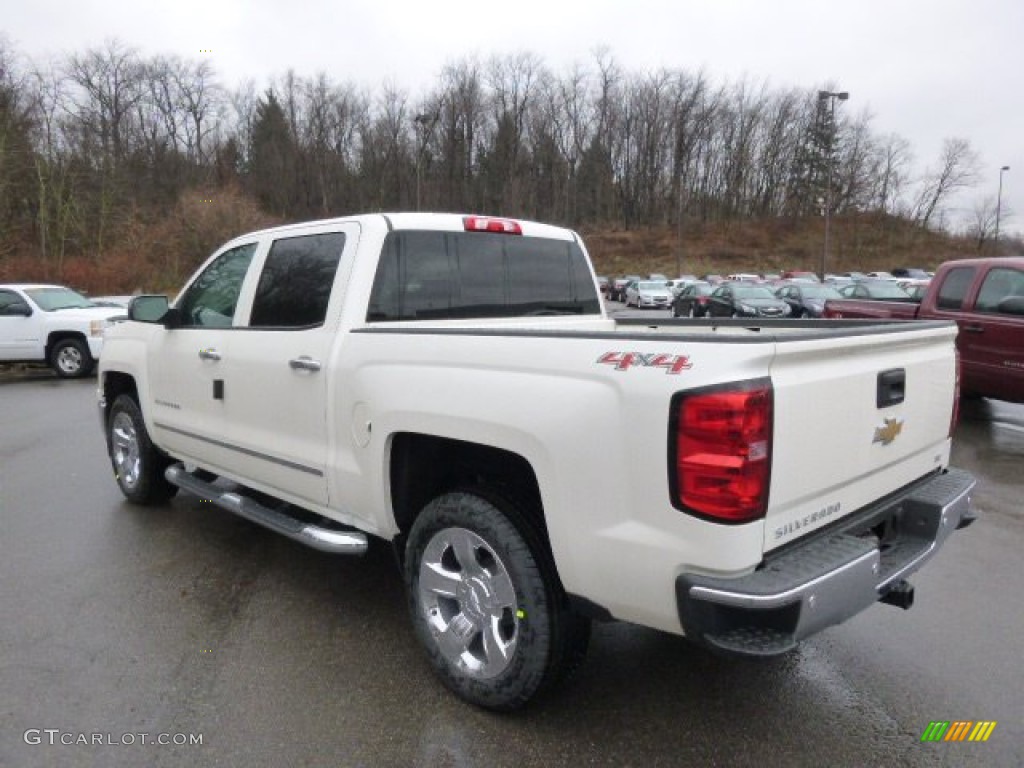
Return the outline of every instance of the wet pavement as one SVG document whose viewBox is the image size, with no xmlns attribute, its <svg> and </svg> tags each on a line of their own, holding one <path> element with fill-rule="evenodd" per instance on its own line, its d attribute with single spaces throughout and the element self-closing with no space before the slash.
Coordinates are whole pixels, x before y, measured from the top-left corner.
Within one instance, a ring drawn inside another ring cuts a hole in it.
<svg viewBox="0 0 1024 768">
<path fill-rule="evenodd" d="M 95 380 L 61 382 L 44 373 L 0 383 L 0 766 L 545 766 L 1018 766 L 1024 764 L 1024 566 L 1024 407 L 981 400 L 964 404 L 954 462 L 976 474 L 981 522 L 955 536 L 935 560 L 914 578 L 917 604 L 908 612 L 880 605 L 810 640 L 788 657 L 765 662 L 722 660 L 669 635 L 626 624 L 596 625 L 589 655 L 578 676 L 547 699 L 514 716 L 497 716 L 463 705 L 434 680 L 412 636 L 400 581 L 389 547 L 378 542 L 363 559 L 336 558 L 304 548 L 183 494 L 167 506 L 143 510 L 124 503 L 109 471 L 94 403 Z M 921 743 L 921 734 L 933 720 L 993 720 L 999 722 L 987 743 Z"/>
</svg>

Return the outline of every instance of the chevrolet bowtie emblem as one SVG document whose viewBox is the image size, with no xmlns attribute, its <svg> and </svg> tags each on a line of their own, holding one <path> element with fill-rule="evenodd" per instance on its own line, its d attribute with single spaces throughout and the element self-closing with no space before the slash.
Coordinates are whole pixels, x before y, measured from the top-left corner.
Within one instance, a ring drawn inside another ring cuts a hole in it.
<svg viewBox="0 0 1024 768">
<path fill-rule="evenodd" d="M 892 443 L 897 436 L 901 434 L 903 426 L 903 421 L 893 418 L 886 418 L 883 426 L 876 427 L 874 434 L 873 443 L 880 443 L 883 445 L 888 445 Z"/>
</svg>

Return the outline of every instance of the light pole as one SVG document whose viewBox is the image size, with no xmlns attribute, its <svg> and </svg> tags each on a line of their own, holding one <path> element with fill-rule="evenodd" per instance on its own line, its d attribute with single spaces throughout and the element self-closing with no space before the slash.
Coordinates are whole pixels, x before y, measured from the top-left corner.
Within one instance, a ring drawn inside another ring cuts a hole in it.
<svg viewBox="0 0 1024 768">
<path fill-rule="evenodd" d="M 821 261 L 821 280 L 825 281 L 826 267 L 828 258 L 830 235 L 830 224 L 832 200 L 833 147 L 836 130 L 835 119 L 835 100 L 845 101 L 850 97 L 848 92 L 836 92 L 821 90 L 818 95 L 819 102 L 829 100 L 830 118 L 829 127 L 826 184 L 825 214 L 825 226 L 824 243 Z"/>
<path fill-rule="evenodd" d="M 432 114 L 422 113 L 415 116 L 414 121 L 417 127 L 418 143 L 416 162 L 416 211 L 420 211 L 421 203 L 421 171 L 423 155 L 425 150 L 427 135 L 427 131 L 432 129 L 438 118 L 438 114 Z"/>
<path fill-rule="evenodd" d="M 1003 174 L 1011 168 L 1007 165 L 1005 165 L 1000 168 L 997 201 L 997 205 L 995 223 L 995 231 L 994 238 L 997 251 L 998 251 L 1001 210 L 1001 199 L 1003 183 Z"/>
</svg>

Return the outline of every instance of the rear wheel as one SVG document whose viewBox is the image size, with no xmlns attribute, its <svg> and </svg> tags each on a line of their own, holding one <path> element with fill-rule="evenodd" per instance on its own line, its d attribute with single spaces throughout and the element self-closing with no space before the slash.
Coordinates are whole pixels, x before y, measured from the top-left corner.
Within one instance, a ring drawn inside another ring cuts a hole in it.
<svg viewBox="0 0 1024 768">
<path fill-rule="evenodd" d="M 516 709 L 572 671 L 582 661 L 589 637 L 589 622 L 571 611 L 545 548 L 522 514 L 506 500 L 476 490 L 446 494 L 430 502 L 416 519 L 407 541 L 404 573 L 414 628 L 438 677 L 459 696 L 476 706 L 503 711 Z"/>
<path fill-rule="evenodd" d="M 115 399 L 108 417 L 108 442 L 111 462 L 117 482 L 123 494 L 128 500 L 138 504 L 158 504 L 166 501 L 175 495 L 178 488 L 166 480 L 164 472 L 172 461 L 159 451 L 151 442 L 139 406 L 130 395 L 122 394 Z"/>
<path fill-rule="evenodd" d="M 60 378 L 80 378 L 88 375 L 94 367 L 94 362 L 88 347 L 84 341 L 76 338 L 68 338 L 57 342 L 51 350 L 50 359 L 50 366 Z"/>
</svg>

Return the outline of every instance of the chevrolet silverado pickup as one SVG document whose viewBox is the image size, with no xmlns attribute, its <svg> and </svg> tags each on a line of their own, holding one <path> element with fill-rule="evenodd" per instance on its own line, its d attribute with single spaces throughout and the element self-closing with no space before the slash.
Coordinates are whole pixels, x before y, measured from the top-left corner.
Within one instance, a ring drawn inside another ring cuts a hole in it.
<svg viewBox="0 0 1024 768">
<path fill-rule="evenodd" d="M 47 363 L 60 378 L 77 378 L 89 375 L 93 370 L 102 348 L 104 332 L 114 318 L 124 314 L 124 309 L 100 306 L 65 286 L 42 284 L 2 284 L 0 288 L 0 363 Z"/>
<path fill-rule="evenodd" d="M 955 321 L 960 327 L 957 342 L 962 374 L 961 389 L 965 395 L 985 396 L 1013 402 L 1024 402 L 1024 256 L 949 261 L 939 267 L 919 303 L 847 299 L 826 301 L 824 316 L 829 318 L 894 319 L 908 320 L 923 319 Z"/>
<path fill-rule="evenodd" d="M 172 303 L 164 296 L 135 297 L 125 321 L 109 331 L 98 377 L 98 403 L 115 480 L 131 503 L 161 504 L 181 489 L 307 545 L 332 553 L 361 554 L 371 538 L 392 543 L 401 564 L 412 624 L 433 670 L 460 697 L 485 709 L 512 710 L 554 685 L 583 661 L 592 619 L 623 620 L 678 634 L 723 653 L 770 657 L 880 601 L 908 608 L 914 595 L 907 578 L 974 517 L 968 500 L 974 479 L 948 464 L 956 406 L 955 324 L 920 323 L 657 319 L 615 320 L 605 315 L 584 244 L 574 231 L 529 221 L 448 214 L 368 214 L 243 234 L 211 255 Z"/>
</svg>

